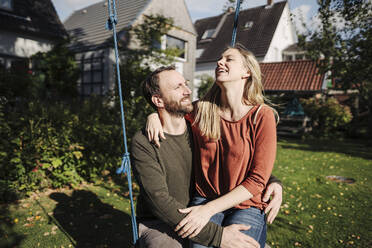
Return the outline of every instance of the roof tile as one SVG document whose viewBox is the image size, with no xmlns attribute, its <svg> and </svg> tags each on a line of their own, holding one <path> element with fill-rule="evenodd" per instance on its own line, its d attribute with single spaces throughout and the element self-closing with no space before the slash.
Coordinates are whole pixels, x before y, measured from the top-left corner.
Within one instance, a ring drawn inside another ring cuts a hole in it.
<svg viewBox="0 0 372 248">
<path fill-rule="evenodd" d="M 236 41 L 243 45 L 257 57 L 265 56 L 269 47 L 280 18 L 287 3 L 288 2 L 285 1 L 279 2 L 268 8 L 265 6 L 261 6 L 240 11 L 239 18 Z M 197 60 L 197 62 L 207 62 L 216 61 L 218 57 L 228 45 L 230 45 L 234 20 L 234 13 L 227 14 L 225 21 L 216 37 L 208 42 L 204 42 L 201 38 L 205 31 L 209 29 L 216 28 L 224 14 L 195 21 L 195 27 L 198 33 L 197 42 L 197 48 L 199 49 L 204 48 L 205 49 L 201 55 Z M 244 24 L 250 21 L 253 21 L 253 26 L 249 29 L 245 29 Z"/>
<path fill-rule="evenodd" d="M 72 47 L 85 47 L 96 46 L 104 44 L 112 38 L 112 33 L 105 29 L 105 24 L 108 18 L 108 9 L 104 1 L 97 3 L 76 11 L 66 20 L 64 24 L 69 34 L 74 37 Z M 118 17 L 117 30 L 120 31 L 128 27 L 132 22 L 150 1 L 151 0 L 123 0 L 119 1 L 116 1 L 116 5 Z"/>
<path fill-rule="evenodd" d="M 67 34 L 61 22 L 51 1 L 49 0 L 13 0 L 13 10 L 0 9 L 0 30 L 8 30 L 12 32 L 18 31 L 25 34 L 34 35 L 49 39 L 57 40 L 66 37 Z"/>
<path fill-rule="evenodd" d="M 301 60 L 299 61 L 288 61 L 284 62 L 264 63 L 260 63 L 261 70 L 263 75 L 263 82 L 265 91 L 321 91 L 324 78 L 324 74 L 320 74 L 315 61 L 307 60 Z"/>
</svg>

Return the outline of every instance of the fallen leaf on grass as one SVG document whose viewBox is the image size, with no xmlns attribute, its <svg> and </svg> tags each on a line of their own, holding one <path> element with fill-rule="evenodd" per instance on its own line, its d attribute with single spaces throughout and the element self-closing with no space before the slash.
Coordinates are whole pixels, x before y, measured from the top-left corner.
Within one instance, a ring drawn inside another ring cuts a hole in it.
<svg viewBox="0 0 372 248">
<path fill-rule="evenodd" d="M 35 225 L 32 223 L 27 223 L 22 226 L 27 227 L 31 227 Z"/>
<path fill-rule="evenodd" d="M 45 236 L 47 236 L 51 234 L 49 232 L 45 232 L 44 235 Z"/>
</svg>

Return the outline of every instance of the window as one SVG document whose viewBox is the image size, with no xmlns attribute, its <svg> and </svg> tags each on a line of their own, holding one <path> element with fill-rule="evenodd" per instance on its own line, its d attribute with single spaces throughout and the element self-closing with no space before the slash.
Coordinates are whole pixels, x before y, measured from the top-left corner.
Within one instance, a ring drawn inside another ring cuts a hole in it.
<svg viewBox="0 0 372 248">
<path fill-rule="evenodd" d="M 0 57 L 0 69 L 5 69 L 6 67 L 6 62 L 5 58 Z"/>
<path fill-rule="evenodd" d="M 197 49 L 196 52 L 196 58 L 199 58 L 202 54 L 204 51 L 204 49 Z"/>
<path fill-rule="evenodd" d="M 303 60 L 304 58 L 304 54 L 296 54 L 295 56 L 295 60 Z"/>
<path fill-rule="evenodd" d="M 0 0 L 0 8 L 8 10 L 12 10 L 13 8 L 12 4 L 12 0 Z"/>
<path fill-rule="evenodd" d="M 103 95 L 104 80 L 103 79 L 103 71 L 104 67 L 103 60 L 103 53 L 92 53 L 91 56 L 84 57 L 84 54 L 80 61 L 81 75 L 80 92 L 82 96 L 89 96 L 93 94 L 96 95 Z"/>
<path fill-rule="evenodd" d="M 183 40 L 170 36 L 166 35 L 166 46 L 165 44 L 166 49 L 178 49 L 180 53 L 178 55 L 179 58 L 186 59 L 186 42 Z"/>
<path fill-rule="evenodd" d="M 152 47 L 156 49 L 163 50 L 169 49 L 173 49 L 177 50 L 177 57 L 181 59 L 186 60 L 186 41 L 180 39 L 172 36 L 167 35 L 163 35 L 160 41 L 154 40 L 152 42 Z"/>
<path fill-rule="evenodd" d="M 244 26 L 244 30 L 248 30 L 252 28 L 253 24 L 253 21 L 249 21 L 245 23 Z"/>
<path fill-rule="evenodd" d="M 201 38 L 202 39 L 207 39 L 212 37 L 215 31 L 215 29 L 209 29 L 205 31 Z"/>
<path fill-rule="evenodd" d="M 291 55 L 284 55 L 284 61 L 292 61 L 293 60 L 293 56 Z"/>
</svg>

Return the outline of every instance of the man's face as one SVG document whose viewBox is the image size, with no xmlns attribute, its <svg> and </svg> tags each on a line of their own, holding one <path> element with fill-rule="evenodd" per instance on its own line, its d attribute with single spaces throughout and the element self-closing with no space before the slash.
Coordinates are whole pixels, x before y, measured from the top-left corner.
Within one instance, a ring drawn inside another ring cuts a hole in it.
<svg viewBox="0 0 372 248">
<path fill-rule="evenodd" d="M 159 85 L 161 96 L 164 106 L 165 110 L 171 114 L 177 116 L 183 116 L 188 113 L 189 113 L 193 110 L 193 106 L 190 98 L 191 94 L 190 88 L 188 87 L 188 83 L 182 75 L 178 72 L 174 70 L 164 71 L 159 74 Z"/>
</svg>

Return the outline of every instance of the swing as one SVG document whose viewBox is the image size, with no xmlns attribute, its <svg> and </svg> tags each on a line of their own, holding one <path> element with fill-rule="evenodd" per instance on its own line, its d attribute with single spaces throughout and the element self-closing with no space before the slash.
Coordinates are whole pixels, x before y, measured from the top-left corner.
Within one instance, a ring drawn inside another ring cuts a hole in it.
<svg viewBox="0 0 372 248">
<path fill-rule="evenodd" d="M 117 169 L 116 174 L 122 174 L 120 173 L 126 174 L 128 183 L 129 192 L 131 208 L 131 215 L 133 238 L 133 244 L 137 244 L 136 243 L 138 239 L 138 235 L 136 219 L 135 215 L 132 188 L 131 169 L 130 162 L 130 158 L 127 145 L 126 131 L 124 114 L 123 101 L 121 86 L 118 49 L 117 40 L 116 26 L 117 22 L 116 0 L 108 0 L 108 8 L 109 18 L 106 23 L 106 29 L 113 31 L 114 45 L 115 49 L 116 65 L 117 80 L 118 86 L 120 103 L 121 115 L 122 128 L 123 132 L 124 150 L 124 154 L 122 157 L 121 167 Z M 237 0 L 237 6 L 235 12 L 233 32 L 232 35 L 231 46 L 234 47 L 236 38 L 237 27 L 240 7 L 241 0 Z"/>
</svg>

